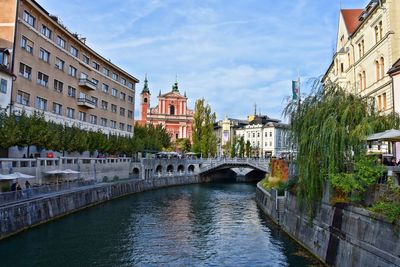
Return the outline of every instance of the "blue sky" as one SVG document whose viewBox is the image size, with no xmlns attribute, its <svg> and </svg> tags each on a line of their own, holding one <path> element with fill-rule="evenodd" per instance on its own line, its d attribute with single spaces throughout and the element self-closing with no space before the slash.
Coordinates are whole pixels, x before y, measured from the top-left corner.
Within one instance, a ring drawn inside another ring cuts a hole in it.
<svg viewBox="0 0 400 267">
<path fill-rule="evenodd" d="M 321 76 L 330 64 L 336 39 L 340 0 L 150 0 L 101 0 L 91 1 L 71 0 L 67 1 L 51 0 L 37 0 L 41 5 L 52 14 L 59 16 L 63 22 L 72 32 L 76 32 L 87 38 L 87 44 L 95 50 L 142 81 L 147 72 L 152 96 L 151 106 L 156 105 L 158 92 L 169 92 L 177 74 L 181 93 L 186 91 L 189 101 L 189 106 L 193 109 L 195 100 L 204 97 L 220 119 L 226 115 L 236 118 L 243 118 L 254 112 L 254 102 L 259 107 L 258 111 L 271 117 L 280 118 L 286 97 L 291 95 L 291 80 L 296 79 L 299 70 L 303 85 L 309 78 Z M 368 0 L 342 0 L 342 8 L 363 8 Z M 136 118 L 138 118 L 139 94 L 143 86 L 142 82 L 137 86 L 136 101 Z M 306 86 L 302 86 L 302 92 L 307 92 Z"/>
</svg>

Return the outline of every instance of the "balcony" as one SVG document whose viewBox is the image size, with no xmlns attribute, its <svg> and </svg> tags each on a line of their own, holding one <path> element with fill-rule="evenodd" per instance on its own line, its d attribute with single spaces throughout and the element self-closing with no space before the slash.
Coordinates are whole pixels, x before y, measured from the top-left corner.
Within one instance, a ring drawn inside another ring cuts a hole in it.
<svg viewBox="0 0 400 267">
<path fill-rule="evenodd" d="M 83 78 L 79 79 L 79 86 L 85 87 L 86 88 L 90 90 L 96 90 L 97 88 L 97 84 L 86 78 Z"/>
<path fill-rule="evenodd" d="M 94 109 L 96 106 L 94 102 L 95 101 L 90 100 L 86 98 L 78 98 L 77 101 L 78 106 L 86 107 L 92 109 Z"/>
</svg>

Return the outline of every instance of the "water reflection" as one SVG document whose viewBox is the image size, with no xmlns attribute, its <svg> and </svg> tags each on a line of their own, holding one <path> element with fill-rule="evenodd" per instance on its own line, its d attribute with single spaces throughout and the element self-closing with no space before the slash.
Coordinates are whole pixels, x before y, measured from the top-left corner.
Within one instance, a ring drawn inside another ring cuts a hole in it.
<svg viewBox="0 0 400 267">
<path fill-rule="evenodd" d="M 5 266 L 178 266 L 306 266 L 310 264 L 318 264 L 315 260 L 301 256 L 304 252 L 261 213 L 254 200 L 255 184 L 238 184 L 218 183 L 178 187 L 142 193 L 112 201 L 66 217 L 60 220 L 36 228 L 0 242 L 0 256 Z M 24 257 L 15 257 L 15 251 L 20 251 Z"/>
</svg>

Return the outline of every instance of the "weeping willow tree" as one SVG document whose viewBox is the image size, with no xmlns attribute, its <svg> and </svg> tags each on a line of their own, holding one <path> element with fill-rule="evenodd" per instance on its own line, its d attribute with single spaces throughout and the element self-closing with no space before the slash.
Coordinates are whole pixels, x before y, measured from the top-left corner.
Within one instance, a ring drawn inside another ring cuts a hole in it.
<svg viewBox="0 0 400 267">
<path fill-rule="evenodd" d="M 297 189 L 297 195 L 300 202 L 300 207 L 305 208 L 312 215 L 322 197 L 325 180 L 331 175 L 351 172 L 358 157 L 366 154 L 366 137 L 373 133 L 399 127 L 399 118 L 395 115 L 384 115 L 376 110 L 374 100 L 370 98 L 364 98 L 348 93 L 333 83 L 324 87 L 314 81 L 313 92 L 302 101 L 301 105 L 297 102 L 290 102 L 284 110 L 284 115 L 290 120 L 290 141 L 297 150 L 297 162 L 299 179 Z"/>
</svg>

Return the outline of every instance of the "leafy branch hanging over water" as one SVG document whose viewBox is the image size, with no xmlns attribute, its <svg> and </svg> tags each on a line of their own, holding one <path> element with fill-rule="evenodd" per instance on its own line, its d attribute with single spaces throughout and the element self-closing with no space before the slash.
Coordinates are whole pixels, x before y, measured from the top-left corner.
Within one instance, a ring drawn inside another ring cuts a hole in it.
<svg viewBox="0 0 400 267">
<path fill-rule="evenodd" d="M 325 180 L 330 176 L 342 173 L 352 173 L 354 169 L 355 159 L 366 153 L 366 137 L 372 133 L 399 127 L 399 118 L 395 115 L 381 115 L 375 108 L 375 104 L 373 98 L 362 98 L 346 92 L 335 84 L 331 84 L 324 87 L 314 81 L 313 91 L 299 106 L 297 102 L 289 102 L 284 111 L 284 115 L 289 118 L 291 130 L 290 141 L 297 149 L 297 162 L 299 178 L 297 192 L 301 207 L 305 207 L 312 214 L 316 205 L 321 199 Z"/>
</svg>

